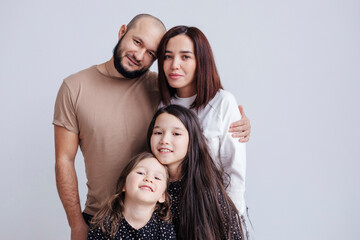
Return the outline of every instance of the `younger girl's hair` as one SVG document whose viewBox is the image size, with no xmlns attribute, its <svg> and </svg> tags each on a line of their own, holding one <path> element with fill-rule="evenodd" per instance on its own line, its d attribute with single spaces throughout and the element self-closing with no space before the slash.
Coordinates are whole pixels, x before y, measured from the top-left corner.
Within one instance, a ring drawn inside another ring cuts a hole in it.
<svg viewBox="0 0 360 240">
<path fill-rule="evenodd" d="M 202 32 L 202 31 L 195 27 L 181 26 L 175 26 L 168 31 L 163 37 L 160 43 L 157 51 L 158 61 L 158 81 L 162 102 L 166 105 L 170 104 L 171 97 L 175 95 L 176 89 L 171 87 L 168 83 L 163 67 L 165 58 L 167 45 L 170 39 L 178 35 L 185 35 L 189 37 L 193 43 L 196 63 L 196 68 L 194 76 L 194 80 L 196 83 L 196 98 L 191 106 L 191 108 L 199 109 L 207 105 L 211 99 L 213 99 L 219 89 L 223 89 L 217 70 L 211 47 L 206 37 Z"/>
<path fill-rule="evenodd" d="M 122 213 L 124 209 L 125 192 L 123 190 L 126 183 L 126 179 L 129 174 L 137 165 L 141 161 L 148 158 L 155 158 L 154 154 L 147 152 L 139 154 L 130 160 L 130 161 L 122 171 L 116 185 L 116 190 L 115 194 L 111 196 L 103 207 L 95 214 L 90 223 L 91 229 L 94 229 L 100 226 L 103 233 L 110 235 L 110 239 L 114 238 L 115 235 L 118 230 L 120 222 L 123 217 Z M 162 203 L 157 202 L 156 204 L 155 211 L 160 219 L 164 221 L 170 221 L 171 217 L 170 212 L 170 200 L 167 191 L 165 191 L 165 201 Z M 164 166 L 167 171 L 167 186 L 169 183 L 168 168 Z"/>
<path fill-rule="evenodd" d="M 226 188 L 224 182 L 224 176 L 229 176 L 222 170 L 217 167 L 210 155 L 206 139 L 202 132 L 200 124 L 196 115 L 190 110 L 178 105 L 168 105 L 158 110 L 154 116 L 151 122 L 148 130 L 147 141 L 149 149 L 151 149 L 150 141 L 153 131 L 156 119 L 160 114 L 167 113 L 176 117 L 183 123 L 189 134 L 189 141 L 187 154 L 181 164 L 181 182 L 179 214 L 179 225 L 176 229 L 177 238 L 189 240 L 209 240 L 232 239 L 231 231 L 237 227 L 232 224 L 238 222 L 241 231 L 239 216 L 234 204 L 226 192 Z"/>
</svg>

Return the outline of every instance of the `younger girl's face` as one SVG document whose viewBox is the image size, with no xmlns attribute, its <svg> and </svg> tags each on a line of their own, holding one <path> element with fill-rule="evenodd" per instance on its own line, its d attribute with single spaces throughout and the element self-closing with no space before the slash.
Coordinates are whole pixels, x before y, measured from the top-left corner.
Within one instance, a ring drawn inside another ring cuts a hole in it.
<svg viewBox="0 0 360 240">
<path fill-rule="evenodd" d="M 157 159 L 153 158 L 145 158 L 139 162 L 127 176 L 125 186 L 123 190 L 125 193 L 125 197 L 126 201 L 133 201 L 147 203 L 152 203 L 161 202 L 161 203 L 165 201 L 165 193 L 167 185 L 167 170 Z"/>
<path fill-rule="evenodd" d="M 187 35 L 181 34 L 170 39 L 167 43 L 163 68 L 165 74 L 168 82 L 171 87 L 176 89 L 177 95 L 180 97 L 190 97 L 196 94 L 196 83 L 194 79 L 196 67 L 196 62 L 194 50 L 194 45 L 191 39 Z"/>
<path fill-rule="evenodd" d="M 189 141 L 189 135 L 187 130 L 182 122 L 178 118 L 173 115 L 166 113 L 161 113 L 157 118 L 155 122 L 152 135 L 150 140 L 151 148 L 152 152 L 161 163 L 166 165 L 170 168 L 170 173 L 177 169 L 185 157 L 187 153 Z"/>
</svg>

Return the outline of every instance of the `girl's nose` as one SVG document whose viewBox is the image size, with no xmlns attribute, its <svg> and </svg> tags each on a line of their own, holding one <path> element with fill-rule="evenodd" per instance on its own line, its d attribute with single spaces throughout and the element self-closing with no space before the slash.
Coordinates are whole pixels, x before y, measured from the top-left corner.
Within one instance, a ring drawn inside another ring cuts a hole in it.
<svg viewBox="0 0 360 240">
<path fill-rule="evenodd" d="M 147 182 L 153 183 L 152 179 L 148 178 L 150 177 L 145 177 L 144 181 Z"/>
</svg>

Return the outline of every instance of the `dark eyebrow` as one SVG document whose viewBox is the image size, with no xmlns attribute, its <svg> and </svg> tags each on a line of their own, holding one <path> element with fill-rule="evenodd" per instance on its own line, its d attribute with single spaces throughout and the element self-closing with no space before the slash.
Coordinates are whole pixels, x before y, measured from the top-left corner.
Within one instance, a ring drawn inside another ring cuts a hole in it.
<svg viewBox="0 0 360 240">
<path fill-rule="evenodd" d="M 143 43 L 143 39 L 142 41 L 141 37 L 137 36 L 133 36 L 134 38 Z"/>
<path fill-rule="evenodd" d="M 180 53 L 184 53 L 193 54 L 193 52 L 188 50 L 182 50 L 184 51 L 180 51 Z M 174 53 L 172 51 L 166 50 L 165 53 Z"/>
</svg>

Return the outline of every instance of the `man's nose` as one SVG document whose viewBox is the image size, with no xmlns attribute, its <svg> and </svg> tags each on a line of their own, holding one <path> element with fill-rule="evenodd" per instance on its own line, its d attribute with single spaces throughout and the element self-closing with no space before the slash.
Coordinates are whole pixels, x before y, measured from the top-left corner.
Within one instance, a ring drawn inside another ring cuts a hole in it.
<svg viewBox="0 0 360 240">
<path fill-rule="evenodd" d="M 141 48 L 137 50 L 134 54 L 135 59 L 138 61 L 144 60 L 143 59 L 146 52 L 146 49 L 145 48 Z"/>
</svg>

